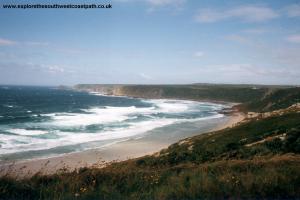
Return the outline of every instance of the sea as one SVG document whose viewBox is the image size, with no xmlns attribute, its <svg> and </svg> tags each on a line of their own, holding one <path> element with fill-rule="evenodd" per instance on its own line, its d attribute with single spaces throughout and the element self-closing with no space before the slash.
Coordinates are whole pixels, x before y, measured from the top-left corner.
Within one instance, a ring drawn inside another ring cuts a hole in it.
<svg viewBox="0 0 300 200">
<path fill-rule="evenodd" d="M 166 139 L 167 134 L 171 139 L 173 134 L 182 134 L 183 139 L 187 133 L 194 133 L 206 127 L 209 122 L 225 117 L 219 112 L 228 105 L 205 102 L 201 102 L 182 100 L 158 99 L 148 99 L 113 96 L 108 96 L 97 93 L 93 93 L 70 90 L 65 90 L 54 87 L 9 86 L 0 86 L 0 161 L 10 161 L 49 157 L 56 156 L 68 153 L 84 151 L 89 149 L 102 148 L 106 148 L 119 142 L 145 137 L 152 134 Z"/>
</svg>

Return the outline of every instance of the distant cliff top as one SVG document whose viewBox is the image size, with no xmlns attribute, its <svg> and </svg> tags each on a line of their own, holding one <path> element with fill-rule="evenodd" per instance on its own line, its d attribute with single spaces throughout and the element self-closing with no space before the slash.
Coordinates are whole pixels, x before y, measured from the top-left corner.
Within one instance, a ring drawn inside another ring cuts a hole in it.
<svg viewBox="0 0 300 200">
<path fill-rule="evenodd" d="M 110 95 L 127 96 L 143 98 L 159 98 L 184 99 L 202 101 L 225 102 L 230 102 L 241 103 L 238 108 L 245 111 L 254 111 L 258 112 L 263 111 L 270 111 L 278 109 L 286 108 L 296 103 L 300 103 L 300 87 L 293 86 L 267 85 L 249 85 L 215 84 L 202 84 L 180 85 L 145 85 L 99 84 L 81 84 L 74 86 L 74 89 L 82 91 L 98 92 L 104 94 Z"/>
</svg>

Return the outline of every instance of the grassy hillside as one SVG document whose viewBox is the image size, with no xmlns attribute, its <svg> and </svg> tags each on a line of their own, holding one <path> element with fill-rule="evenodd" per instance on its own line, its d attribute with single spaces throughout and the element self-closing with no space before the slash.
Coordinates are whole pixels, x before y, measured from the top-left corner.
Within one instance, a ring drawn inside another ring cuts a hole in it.
<svg viewBox="0 0 300 200">
<path fill-rule="evenodd" d="M 263 112 L 276 110 L 288 107 L 296 103 L 300 102 L 300 87 L 295 87 L 293 88 L 289 88 L 273 90 L 270 90 L 270 92 L 266 94 L 263 98 L 251 100 L 244 105 L 247 110 L 255 111 L 259 112 Z"/>
<path fill-rule="evenodd" d="M 0 178 L 0 199 L 196 199 L 219 198 L 270 198 L 274 199 L 300 198 L 300 115 L 299 110 L 293 110 L 262 119 L 254 118 L 233 128 L 205 134 L 183 140 L 175 144 L 155 155 L 113 164 L 103 169 L 92 169 L 84 168 L 76 172 L 68 173 L 64 172 L 49 176 L 43 176 L 37 175 L 29 179 L 18 181 L 8 177 Z"/>
</svg>

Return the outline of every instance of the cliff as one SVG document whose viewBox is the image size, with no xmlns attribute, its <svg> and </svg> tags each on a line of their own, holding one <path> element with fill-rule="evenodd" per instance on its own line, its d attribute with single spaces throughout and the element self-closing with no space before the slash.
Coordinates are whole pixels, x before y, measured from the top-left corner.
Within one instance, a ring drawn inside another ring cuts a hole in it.
<svg viewBox="0 0 300 200">
<path fill-rule="evenodd" d="M 257 88 L 257 87 L 230 85 L 207 85 L 209 84 L 201 85 L 112 85 L 90 84 L 80 84 L 75 86 L 74 85 L 74 89 L 82 91 L 97 92 L 108 95 L 128 96 L 132 97 L 147 98 L 173 98 L 180 99 L 203 100 L 220 101 L 241 102 L 245 102 L 250 98 L 261 98 L 270 88 L 263 87 Z"/>
<path fill-rule="evenodd" d="M 116 85 L 94 84 L 81 84 L 74 86 L 74 89 L 81 91 L 96 92 L 107 95 L 126 96 L 144 98 L 155 98 L 178 99 L 218 102 L 227 102 L 242 103 L 237 108 L 244 111 L 263 111 L 265 112 L 288 107 L 300 101 L 300 88 L 293 86 L 278 86 L 256 85 L 246 85 L 212 84 L 175 85 Z"/>
</svg>

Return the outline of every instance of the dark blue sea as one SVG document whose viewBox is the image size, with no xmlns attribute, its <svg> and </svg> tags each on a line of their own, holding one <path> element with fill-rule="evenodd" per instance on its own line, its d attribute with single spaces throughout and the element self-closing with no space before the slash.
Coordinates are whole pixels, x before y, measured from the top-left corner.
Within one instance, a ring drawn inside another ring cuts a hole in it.
<svg viewBox="0 0 300 200">
<path fill-rule="evenodd" d="M 174 131 L 180 123 L 181 131 L 185 125 L 202 121 L 215 119 L 224 117 L 217 112 L 225 107 L 219 104 L 180 100 L 154 99 L 142 99 L 112 96 L 105 96 L 100 94 L 74 91 L 75 90 L 64 90 L 53 87 L 6 86 L 0 86 L 0 161 L 24 159 L 52 156 L 81 151 L 88 149 L 105 147 L 125 140 L 139 138 L 152 133 L 169 134 L 163 131 L 166 127 L 170 131 L 172 127 Z M 190 128 L 189 131 L 198 131 L 196 125 L 194 130 Z"/>
</svg>

